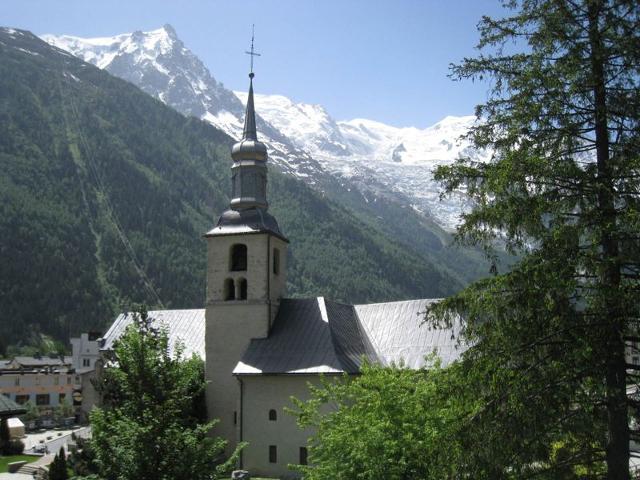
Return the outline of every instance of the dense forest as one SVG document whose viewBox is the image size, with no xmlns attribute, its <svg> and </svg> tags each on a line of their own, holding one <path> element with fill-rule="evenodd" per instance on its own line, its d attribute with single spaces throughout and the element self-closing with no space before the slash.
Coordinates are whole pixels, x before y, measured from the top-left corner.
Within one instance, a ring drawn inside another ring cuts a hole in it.
<svg viewBox="0 0 640 480">
<path fill-rule="evenodd" d="M 197 308 L 203 305 L 205 282 L 205 244 L 202 236 L 228 204 L 231 138 L 200 120 L 184 117 L 131 85 L 50 46 L 28 32 L 0 28 L 0 280 L 0 353 L 9 344 L 32 341 L 42 332 L 62 341 L 82 330 L 104 328 L 118 311 L 141 301 L 153 308 Z M 361 302 L 444 296 L 458 291 L 470 278 L 487 272 L 477 253 L 446 248 L 447 235 L 405 209 L 380 202 L 373 211 L 361 206 L 348 191 L 319 192 L 271 167 L 269 174 L 269 197 L 272 212 L 291 241 L 287 290 L 291 296 L 325 295 L 340 301 Z"/>
</svg>

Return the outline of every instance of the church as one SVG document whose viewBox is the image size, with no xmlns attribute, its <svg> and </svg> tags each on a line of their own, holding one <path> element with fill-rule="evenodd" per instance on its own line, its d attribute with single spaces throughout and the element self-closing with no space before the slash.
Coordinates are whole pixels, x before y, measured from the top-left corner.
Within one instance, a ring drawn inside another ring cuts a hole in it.
<svg viewBox="0 0 640 480">
<path fill-rule="evenodd" d="M 321 376 L 358 374 L 362 360 L 385 365 L 402 363 L 412 369 L 425 365 L 425 356 L 435 351 L 446 366 L 461 354 L 451 329 L 435 329 L 422 323 L 424 311 L 433 300 L 425 299 L 361 305 L 341 304 L 322 297 L 286 299 L 287 253 L 289 241 L 267 209 L 267 146 L 257 139 L 253 86 L 254 73 L 250 73 L 250 84 L 242 139 L 232 147 L 232 193 L 229 208 L 205 236 L 207 243 L 207 279 L 205 309 L 150 311 L 149 315 L 157 325 L 167 327 L 172 345 L 178 340 L 184 345 L 186 356 L 196 352 L 205 362 L 207 408 L 209 417 L 220 419 L 214 433 L 228 440 L 228 451 L 232 451 L 238 442 L 249 442 L 242 452 L 240 467 L 257 476 L 281 477 L 292 475 L 289 464 L 307 464 L 307 441 L 311 432 L 299 429 L 293 416 L 287 414 L 283 408 L 292 406 L 289 397 L 308 398 L 308 383 L 317 384 Z M 132 321 L 131 314 L 120 314 L 102 339 L 102 349 L 108 350 Z"/>
</svg>

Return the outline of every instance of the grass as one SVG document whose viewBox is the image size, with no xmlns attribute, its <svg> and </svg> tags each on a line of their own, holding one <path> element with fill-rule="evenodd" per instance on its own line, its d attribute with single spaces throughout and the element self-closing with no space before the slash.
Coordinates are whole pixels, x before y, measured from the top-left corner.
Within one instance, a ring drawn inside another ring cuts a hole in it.
<svg viewBox="0 0 640 480">
<path fill-rule="evenodd" d="M 36 461 L 40 457 L 36 456 L 14 455 L 12 456 L 0 456 L 0 473 L 4 473 L 8 472 L 8 464 L 13 462 L 20 461 L 25 461 L 29 463 Z"/>
</svg>

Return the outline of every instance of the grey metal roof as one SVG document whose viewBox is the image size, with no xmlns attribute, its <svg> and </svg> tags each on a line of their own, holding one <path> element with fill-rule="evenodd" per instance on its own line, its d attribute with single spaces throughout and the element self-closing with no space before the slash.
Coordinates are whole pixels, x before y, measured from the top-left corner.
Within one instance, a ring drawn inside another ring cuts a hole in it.
<svg viewBox="0 0 640 480">
<path fill-rule="evenodd" d="M 148 315 L 152 320 L 155 327 L 168 329 L 170 352 L 173 355 L 177 341 L 181 342 L 184 347 L 184 356 L 189 357 L 194 353 L 205 359 L 205 309 L 191 309 L 189 310 L 171 310 L 149 311 Z M 119 315 L 104 336 L 104 343 L 100 349 L 109 350 L 113 348 L 114 341 L 118 339 L 124 332 L 127 326 L 133 322 L 133 313 L 129 312 Z"/>
<path fill-rule="evenodd" d="M 363 359 L 386 365 L 402 363 L 411 368 L 425 367 L 425 356 L 435 352 L 441 359 L 444 367 L 459 357 L 465 348 L 458 345 L 456 339 L 460 325 L 455 325 L 450 329 L 434 328 L 422 322 L 428 305 L 437 300 L 427 299 L 351 306 L 334 302 L 319 297 L 306 299 L 283 299 L 268 339 L 253 339 L 232 373 L 240 375 L 281 374 L 358 373 Z M 205 309 L 150 311 L 149 316 L 154 319 L 154 325 L 168 329 L 172 354 L 177 340 L 184 345 L 186 357 L 196 352 L 204 360 Z M 118 316 L 104 337 L 103 349 L 111 349 L 115 340 L 120 337 L 133 319 L 131 312 Z"/>
<path fill-rule="evenodd" d="M 257 140 L 257 136 L 255 114 L 254 102 L 253 87 L 252 81 L 254 76 L 253 72 L 249 74 L 250 84 L 247 103 L 244 126 L 243 131 L 243 139 L 248 140 Z"/>
<path fill-rule="evenodd" d="M 423 324 L 421 314 L 433 300 L 420 300 L 351 306 L 328 301 L 321 297 L 312 299 L 283 299 L 269 338 L 252 340 L 241 360 L 234 369 L 234 374 L 242 375 L 265 374 L 358 373 L 363 358 L 386 365 L 404 363 L 407 367 L 418 368 L 425 365 L 425 356 L 435 351 L 441 357 L 443 365 L 449 364 L 461 354 L 462 349 L 456 347 L 456 340 L 452 338 L 458 329 L 435 329 Z"/>
<path fill-rule="evenodd" d="M 231 209 L 224 212 L 220 217 L 216 226 L 204 235 L 207 237 L 211 236 L 240 234 L 253 233 L 270 233 L 275 235 L 285 241 L 289 242 L 281 232 L 275 218 L 264 209 L 260 208 L 250 208 L 252 209 L 233 210 Z"/>
<path fill-rule="evenodd" d="M 324 298 L 286 299 L 282 300 L 272 329 L 268 338 L 252 340 L 244 355 L 234 370 L 233 374 L 263 374 L 294 373 L 298 374 L 356 372 L 359 355 L 355 355 L 360 345 L 356 330 L 346 327 L 340 328 L 335 324 L 342 320 L 347 324 L 353 323 L 350 312 L 341 312 L 336 321 L 331 321 L 325 305 Z M 353 346 L 348 345 L 348 340 L 353 340 Z"/>
<path fill-rule="evenodd" d="M 424 323 L 424 313 L 428 305 L 438 300 L 430 299 L 415 300 L 361 305 L 354 306 L 359 320 L 374 348 L 383 364 L 388 365 L 402 362 L 410 368 L 419 368 L 425 365 L 425 356 L 435 351 L 442 361 L 442 365 L 445 366 L 457 359 L 466 348 L 458 346 L 455 338 L 459 332 L 459 324 L 454 325 L 452 329 L 438 329 Z"/>
<path fill-rule="evenodd" d="M 26 413 L 26 409 L 22 406 L 18 404 L 5 395 L 0 393 L 0 417 L 5 417 L 14 415 L 18 415 Z"/>
</svg>

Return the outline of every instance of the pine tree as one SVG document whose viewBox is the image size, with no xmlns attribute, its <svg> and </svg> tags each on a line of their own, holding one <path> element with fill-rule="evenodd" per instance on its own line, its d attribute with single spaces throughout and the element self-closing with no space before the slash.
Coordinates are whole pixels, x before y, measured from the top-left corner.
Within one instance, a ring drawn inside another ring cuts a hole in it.
<svg viewBox="0 0 640 480">
<path fill-rule="evenodd" d="M 67 480 L 68 476 L 66 461 L 66 457 L 64 447 L 61 447 L 59 451 L 55 456 L 53 461 L 49 467 L 49 480 Z"/>
<path fill-rule="evenodd" d="M 585 477 L 605 475 L 611 479 L 629 479 L 629 417 L 638 404 L 627 398 L 626 385 L 637 383 L 637 367 L 626 364 L 625 353 L 638 339 L 640 207 L 638 183 L 640 171 L 640 9 L 636 0 L 514 0 L 504 2 L 514 13 L 504 19 L 483 18 L 479 25 L 481 54 L 452 68 L 455 79 L 492 79 L 490 100 L 476 109 L 480 122 L 469 134 L 476 147 L 489 149 L 494 153 L 489 163 L 481 164 L 465 159 L 435 172 L 449 192 L 463 185 L 477 206 L 465 216 L 457 238 L 489 247 L 498 236 L 512 252 L 522 254 L 522 261 L 510 272 L 478 283 L 434 309 L 441 319 L 451 318 L 447 312 L 463 313 L 464 335 L 476 345 L 464 356 L 469 368 L 468 380 L 486 405 L 470 419 L 463 438 L 471 450 L 467 467 L 488 476 L 503 477 L 507 472 L 524 474 L 569 471 Z"/>
</svg>

